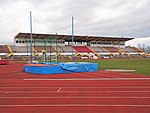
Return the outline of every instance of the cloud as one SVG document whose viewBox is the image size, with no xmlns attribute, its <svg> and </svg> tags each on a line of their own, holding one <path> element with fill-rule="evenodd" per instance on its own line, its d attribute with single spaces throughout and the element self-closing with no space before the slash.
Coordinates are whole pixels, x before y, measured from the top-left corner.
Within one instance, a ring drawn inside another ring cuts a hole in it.
<svg viewBox="0 0 150 113">
<path fill-rule="evenodd" d="M 144 37 L 149 37 L 150 35 L 149 28 L 150 30 L 150 22 L 149 24 L 150 16 L 150 11 L 149 7 L 150 1 L 148 0 L 109 0 L 54 0 L 14 0 L 0 0 L 0 28 L 0 44 L 6 43 L 7 44 L 13 43 L 13 38 L 17 33 L 22 32 L 30 32 L 29 17 L 29 12 L 32 11 L 33 23 L 33 32 L 40 33 L 54 33 L 67 34 L 71 34 L 71 17 L 74 16 L 75 20 L 75 34 L 87 35 L 106 36 L 133 37 L 137 38 Z"/>
<path fill-rule="evenodd" d="M 138 47 L 140 43 L 140 45 L 145 45 L 147 48 L 149 46 L 150 48 L 150 37 L 146 37 L 148 38 L 136 38 L 132 40 L 126 42 L 126 46 L 133 46 Z"/>
</svg>

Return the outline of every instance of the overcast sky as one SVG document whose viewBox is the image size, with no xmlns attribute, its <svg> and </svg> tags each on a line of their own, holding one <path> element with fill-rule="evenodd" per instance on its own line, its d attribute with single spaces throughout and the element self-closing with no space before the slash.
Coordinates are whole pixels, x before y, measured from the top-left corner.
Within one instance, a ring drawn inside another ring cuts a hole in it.
<svg viewBox="0 0 150 113">
<path fill-rule="evenodd" d="M 13 40 L 14 36 L 21 32 L 30 32 L 29 17 L 29 12 L 32 11 L 33 25 L 33 33 L 50 33 L 67 34 L 71 34 L 71 17 L 74 16 L 75 20 L 75 34 L 78 35 L 106 36 L 130 37 L 137 38 L 150 37 L 150 10 L 149 6 L 150 4 L 150 0 L 0 0 L 0 44 L 13 44 Z M 150 45 L 150 38 L 147 38 L 145 43 Z"/>
</svg>

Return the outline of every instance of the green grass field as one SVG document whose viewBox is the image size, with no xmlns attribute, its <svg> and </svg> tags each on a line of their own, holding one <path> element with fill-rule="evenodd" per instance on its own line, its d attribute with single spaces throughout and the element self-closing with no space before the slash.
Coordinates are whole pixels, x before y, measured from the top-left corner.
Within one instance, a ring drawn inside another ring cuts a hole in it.
<svg viewBox="0 0 150 113">
<path fill-rule="evenodd" d="M 99 70 L 112 69 L 132 69 L 137 71 L 131 73 L 134 73 L 148 75 L 150 75 L 150 58 L 145 58 L 141 59 L 114 59 L 98 60 L 90 60 L 90 62 L 94 62 L 98 63 L 99 67 Z M 77 60 L 80 61 L 84 61 L 85 63 L 85 60 Z"/>
</svg>

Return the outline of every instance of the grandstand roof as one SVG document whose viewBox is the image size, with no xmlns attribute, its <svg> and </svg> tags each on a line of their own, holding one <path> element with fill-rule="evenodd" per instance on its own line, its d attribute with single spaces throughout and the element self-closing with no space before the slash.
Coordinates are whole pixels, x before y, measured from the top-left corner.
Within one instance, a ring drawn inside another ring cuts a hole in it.
<svg viewBox="0 0 150 113">
<path fill-rule="evenodd" d="M 79 36 L 75 35 L 74 37 L 74 41 L 79 42 L 83 42 L 98 41 L 127 41 L 135 38 L 131 38 L 117 37 L 109 37 L 95 36 Z M 41 34 L 33 33 L 32 36 L 33 39 L 45 39 L 43 38 L 49 39 L 50 37 L 54 39 L 58 38 L 58 40 L 72 41 L 72 35 L 57 35 L 57 36 L 56 38 L 56 34 Z M 23 39 L 29 39 L 30 37 L 30 33 L 21 33 L 17 34 L 14 38 Z"/>
</svg>

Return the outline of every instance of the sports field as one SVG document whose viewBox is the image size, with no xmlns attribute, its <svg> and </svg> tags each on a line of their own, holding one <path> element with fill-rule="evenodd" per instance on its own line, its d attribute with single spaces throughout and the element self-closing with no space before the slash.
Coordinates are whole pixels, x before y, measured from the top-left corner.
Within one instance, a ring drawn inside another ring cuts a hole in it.
<svg viewBox="0 0 150 113">
<path fill-rule="evenodd" d="M 23 62 L 19 62 L 11 61 L 9 65 L 0 65 L 0 113 L 150 113 L 150 77 L 142 74 L 124 73 L 116 72 L 112 72 L 101 70 L 97 72 L 83 73 L 62 74 L 46 75 L 40 75 L 30 74 L 22 72 L 22 67 L 24 64 Z"/>
<path fill-rule="evenodd" d="M 143 58 L 141 59 L 112 59 L 96 60 L 90 60 L 90 62 L 94 62 L 98 63 L 99 67 L 99 70 L 114 69 L 126 69 L 137 70 L 131 73 L 134 73 L 139 74 L 150 75 L 150 58 Z M 79 60 L 77 61 L 81 61 L 85 62 L 85 60 Z"/>
</svg>

